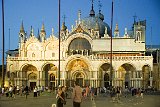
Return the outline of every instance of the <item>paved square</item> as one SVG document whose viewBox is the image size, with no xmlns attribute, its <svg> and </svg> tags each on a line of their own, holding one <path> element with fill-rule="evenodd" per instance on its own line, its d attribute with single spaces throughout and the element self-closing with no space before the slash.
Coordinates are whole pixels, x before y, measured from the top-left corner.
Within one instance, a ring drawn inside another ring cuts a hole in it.
<svg viewBox="0 0 160 107">
<path fill-rule="evenodd" d="M 83 101 L 81 105 L 81 107 L 160 107 L 160 95 L 145 95 L 143 100 L 140 98 L 132 97 L 130 94 L 127 98 L 123 97 L 122 96 L 119 102 L 112 102 L 111 98 L 108 96 L 104 96 L 102 95 L 97 97 L 93 100 L 89 97 L 85 99 L 83 99 Z M 49 93 L 45 92 L 36 98 L 33 97 L 33 93 L 30 93 L 30 94 L 26 100 L 24 96 L 21 96 L 17 95 L 16 98 L 10 98 L 3 96 L 1 97 L 0 102 L 0 107 L 51 107 L 52 104 L 56 103 L 56 101 L 55 94 L 51 93 Z M 67 99 L 67 104 L 63 107 L 72 107 L 72 99 Z"/>
</svg>

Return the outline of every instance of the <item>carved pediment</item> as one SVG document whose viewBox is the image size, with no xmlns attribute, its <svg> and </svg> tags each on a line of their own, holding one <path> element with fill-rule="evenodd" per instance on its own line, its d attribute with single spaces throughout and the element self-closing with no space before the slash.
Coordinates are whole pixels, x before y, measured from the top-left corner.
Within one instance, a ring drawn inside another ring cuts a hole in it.
<svg viewBox="0 0 160 107">
<path fill-rule="evenodd" d="M 34 36 L 32 36 L 28 38 L 27 41 L 28 42 L 38 42 L 38 39 Z"/>
<path fill-rule="evenodd" d="M 76 28 L 75 32 L 79 33 L 83 33 L 84 31 L 80 25 Z"/>
</svg>

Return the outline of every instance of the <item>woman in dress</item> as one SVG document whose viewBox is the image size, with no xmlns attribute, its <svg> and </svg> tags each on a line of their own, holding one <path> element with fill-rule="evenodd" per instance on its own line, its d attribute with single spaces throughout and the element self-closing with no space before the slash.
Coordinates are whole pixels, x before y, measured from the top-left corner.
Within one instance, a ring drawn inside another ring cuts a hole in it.
<svg viewBox="0 0 160 107">
<path fill-rule="evenodd" d="M 58 91 L 58 98 L 57 103 L 57 107 L 63 107 L 63 106 L 65 103 L 65 87 L 63 85 Z"/>
</svg>

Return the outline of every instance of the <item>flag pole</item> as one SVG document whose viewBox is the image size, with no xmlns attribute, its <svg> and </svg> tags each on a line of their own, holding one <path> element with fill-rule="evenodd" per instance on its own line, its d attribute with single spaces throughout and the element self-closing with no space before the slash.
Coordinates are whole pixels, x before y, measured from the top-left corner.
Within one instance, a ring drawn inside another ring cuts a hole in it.
<svg viewBox="0 0 160 107">
<path fill-rule="evenodd" d="M 58 72 L 58 85 L 60 85 L 60 0 L 58 0 L 58 29 L 59 43 L 59 59 Z"/>
<path fill-rule="evenodd" d="M 4 65 L 4 0 L 2 0 L 2 85 L 1 83 L 2 89 L 4 87 L 4 83 L 5 79 L 4 76 L 5 78 Z"/>
<path fill-rule="evenodd" d="M 111 74 L 110 81 L 110 86 L 114 85 L 112 83 L 112 78 L 113 80 L 112 75 L 113 75 L 112 70 L 112 33 L 113 19 L 113 0 L 112 0 L 112 4 L 111 15 L 111 28 L 110 32 L 111 42 L 110 40 L 111 44 L 110 47 L 111 45 L 110 50 L 110 76 Z"/>
</svg>

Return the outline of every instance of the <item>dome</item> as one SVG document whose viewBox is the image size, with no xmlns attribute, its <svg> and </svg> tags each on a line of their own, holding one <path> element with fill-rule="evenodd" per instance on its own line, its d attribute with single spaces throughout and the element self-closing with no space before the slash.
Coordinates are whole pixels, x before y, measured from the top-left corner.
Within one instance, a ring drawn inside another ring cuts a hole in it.
<svg viewBox="0 0 160 107">
<path fill-rule="evenodd" d="M 82 20 L 82 26 L 83 26 L 89 30 L 94 29 L 95 31 L 96 27 L 96 25 L 98 21 L 99 29 L 99 33 L 101 37 L 103 37 L 105 33 L 105 27 L 107 27 L 107 34 L 109 34 L 110 30 L 110 28 L 108 24 L 104 22 L 103 23 L 104 17 L 102 13 L 100 17 L 99 14 L 95 17 L 94 15 L 94 17 L 92 16 L 93 17 L 90 16 L 83 19 Z"/>
</svg>

